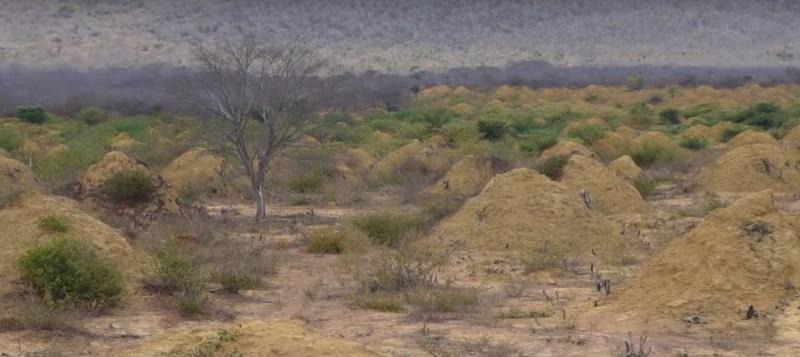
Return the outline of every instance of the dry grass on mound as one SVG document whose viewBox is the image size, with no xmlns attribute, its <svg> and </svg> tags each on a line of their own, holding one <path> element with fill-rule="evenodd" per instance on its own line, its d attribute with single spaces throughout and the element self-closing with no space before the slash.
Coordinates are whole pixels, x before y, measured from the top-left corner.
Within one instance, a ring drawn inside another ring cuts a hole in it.
<svg viewBox="0 0 800 357">
<path fill-rule="evenodd" d="M 455 194 L 464 197 L 470 197 L 480 192 L 484 185 L 495 175 L 495 169 L 491 160 L 472 155 L 468 155 L 451 167 L 445 175 L 423 192 L 424 195 L 439 195 L 447 193 Z"/>
<path fill-rule="evenodd" d="M 729 148 L 735 148 L 747 145 L 759 144 L 774 145 L 778 145 L 777 140 L 767 133 L 751 130 L 747 130 L 735 136 L 735 137 L 728 142 Z"/>
<path fill-rule="evenodd" d="M 28 166 L 10 158 L 0 155 L 0 207 L 20 194 L 32 190 L 36 188 L 36 180 Z"/>
<path fill-rule="evenodd" d="M 441 222 L 433 231 L 431 242 L 448 242 L 461 241 L 466 250 L 477 255 L 503 256 L 513 258 L 517 255 L 544 249 L 549 245 L 568 246 L 570 251 L 564 253 L 574 257 L 589 257 L 594 249 L 599 259 L 609 262 L 620 256 L 620 243 L 618 227 L 596 210 L 589 209 L 582 199 L 577 189 L 550 179 L 530 169 L 520 168 L 495 176 L 479 195 L 469 200 L 455 213 Z"/>
<path fill-rule="evenodd" d="M 569 140 L 559 141 L 559 142 L 553 146 L 541 153 L 537 160 L 537 164 L 543 163 L 549 159 L 560 156 L 582 155 L 589 157 L 594 157 L 594 151 L 575 141 Z"/>
<path fill-rule="evenodd" d="M 136 276 L 140 261 L 137 254 L 133 251 L 126 238 L 117 231 L 81 210 L 77 202 L 67 198 L 27 192 L 0 210 L 0 227 L 3 227 L 3 234 L 0 234 L 0 244 L 4 248 L 0 252 L 0 292 L 5 293 L 11 289 L 11 281 L 19 276 L 14 264 L 26 249 L 51 237 L 50 233 L 41 228 L 39 223 L 41 218 L 47 216 L 56 216 L 66 224 L 66 236 L 85 241 L 95 248 L 100 256 L 115 262 L 119 269 L 131 276 Z"/>
<path fill-rule="evenodd" d="M 302 322 L 295 320 L 286 321 L 250 321 L 237 324 L 220 324 L 215 328 L 193 329 L 187 328 L 177 329 L 148 340 L 133 350 L 121 352 L 116 356 L 155 356 L 159 355 L 178 356 L 276 356 L 329 356 L 333 357 L 366 356 L 378 356 L 378 354 L 370 351 L 353 342 L 338 338 L 326 336 L 312 330 Z"/>
<path fill-rule="evenodd" d="M 193 148 L 178 157 L 162 170 L 161 174 L 178 192 L 197 191 L 202 194 L 213 194 L 222 193 L 226 183 L 224 176 L 227 169 L 226 161 L 222 158 L 212 154 L 201 148 Z"/>
<path fill-rule="evenodd" d="M 744 321 L 747 308 L 752 304 L 763 318 L 775 314 L 780 301 L 794 296 L 794 288 L 800 281 L 800 247 L 797 243 L 800 226 L 799 217 L 780 212 L 775 208 L 771 191 L 762 191 L 741 199 L 729 207 L 715 211 L 690 232 L 672 241 L 646 263 L 637 277 L 612 296 L 608 308 L 620 312 L 622 317 L 657 318 L 678 321 L 693 313 L 700 315 L 709 323 L 721 326 L 729 322 Z"/>
<path fill-rule="evenodd" d="M 703 189 L 713 192 L 754 192 L 766 189 L 771 189 L 777 191 L 788 191 L 800 189 L 800 155 L 783 149 L 779 146 L 768 144 L 754 144 L 739 147 L 729 151 L 724 155 L 702 170 L 698 178 L 698 182 Z"/>
<path fill-rule="evenodd" d="M 642 171 L 631 158 L 629 155 L 625 155 L 620 157 L 609 163 L 608 167 L 620 176 L 625 178 L 631 180 L 638 178 L 642 173 Z"/>
<path fill-rule="evenodd" d="M 595 160 L 584 156 L 576 155 L 570 158 L 562 173 L 561 182 L 580 191 L 585 189 L 592 197 L 592 208 L 596 209 L 605 214 L 640 213 L 648 213 L 651 208 L 649 204 L 643 200 L 638 191 L 631 185 L 616 175 L 614 171 Z"/>
</svg>

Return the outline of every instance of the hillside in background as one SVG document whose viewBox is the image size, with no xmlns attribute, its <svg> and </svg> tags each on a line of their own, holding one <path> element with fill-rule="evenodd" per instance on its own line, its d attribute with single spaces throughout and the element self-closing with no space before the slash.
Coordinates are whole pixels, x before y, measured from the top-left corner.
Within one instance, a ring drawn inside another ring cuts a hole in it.
<svg viewBox="0 0 800 357">
<path fill-rule="evenodd" d="M 0 66 L 23 66 L 48 69 L 65 67 L 79 69 L 135 68 L 153 64 L 185 66 L 191 41 L 197 39 L 213 41 L 249 33 L 266 40 L 279 40 L 299 34 L 311 45 L 334 58 L 348 71 L 374 70 L 386 73 L 409 73 L 418 69 L 439 70 L 457 67 L 500 66 L 527 61 L 543 61 L 558 65 L 575 66 L 685 65 L 696 66 L 794 66 L 800 63 L 800 19 L 800 3 L 792 1 L 711 0 L 707 1 L 679 0 L 541 1 L 393 0 L 300 0 L 296 1 L 214 0 L 116 0 L 112 1 L 74 0 L 0 0 Z"/>
</svg>

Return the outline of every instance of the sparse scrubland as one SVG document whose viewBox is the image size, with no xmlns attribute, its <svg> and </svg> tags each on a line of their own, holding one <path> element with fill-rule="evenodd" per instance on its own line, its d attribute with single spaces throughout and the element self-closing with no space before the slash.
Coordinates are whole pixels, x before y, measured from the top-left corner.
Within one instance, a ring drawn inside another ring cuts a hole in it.
<svg viewBox="0 0 800 357">
<path fill-rule="evenodd" d="M 203 129 L 194 118 L 162 113 L 131 117 L 92 106 L 63 117 L 28 105 L 0 120 L 0 298 L 0 353 L 15 355 L 69 355 L 80 353 L 127 356 L 358 355 L 512 356 L 551 355 L 584 356 L 793 355 L 797 352 L 800 217 L 800 85 L 653 88 L 632 77 L 627 87 L 543 88 L 508 86 L 479 89 L 433 85 L 411 94 L 399 110 L 387 111 L 384 106 L 319 114 L 302 137 L 273 160 L 265 177 L 266 220 L 254 222 L 254 192 L 239 162 L 207 146 Z"/>
</svg>

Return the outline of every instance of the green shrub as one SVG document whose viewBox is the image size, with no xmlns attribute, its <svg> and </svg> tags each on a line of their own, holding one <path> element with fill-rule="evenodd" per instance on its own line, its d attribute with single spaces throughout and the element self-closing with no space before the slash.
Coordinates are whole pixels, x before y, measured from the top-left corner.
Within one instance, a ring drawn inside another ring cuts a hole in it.
<svg viewBox="0 0 800 357">
<path fill-rule="evenodd" d="M 10 126 L 0 126 L 0 149 L 5 150 L 10 153 L 14 152 L 22 146 L 24 142 L 24 138 L 18 131 L 14 129 Z"/>
<path fill-rule="evenodd" d="M 500 139 L 505 135 L 507 128 L 506 124 L 504 122 L 497 120 L 481 120 L 477 122 L 477 128 L 482 137 L 483 138 L 490 141 L 496 141 Z"/>
<path fill-rule="evenodd" d="M 640 90 L 644 88 L 644 79 L 641 75 L 637 74 L 633 74 L 633 75 L 628 76 L 626 80 L 626 85 L 628 89 L 632 91 L 636 91 Z"/>
<path fill-rule="evenodd" d="M 654 112 L 645 102 L 641 102 L 634 105 L 629 109 L 628 116 L 628 123 L 632 126 L 636 128 L 646 128 L 652 126 L 654 123 Z"/>
<path fill-rule="evenodd" d="M 376 311 L 398 313 L 403 312 L 405 308 L 402 303 L 395 298 L 384 294 L 363 294 L 356 298 L 355 305 L 361 308 Z"/>
<path fill-rule="evenodd" d="M 37 105 L 26 105 L 17 107 L 15 113 L 15 117 L 26 122 L 34 124 L 41 124 L 45 122 L 47 118 L 47 115 L 45 111 L 41 106 Z"/>
<path fill-rule="evenodd" d="M 362 262 L 353 268 L 353 276 L 365 293 L 396 292 L 406 291 L 431 286 L 437 281 L 433 272 L 436 263 L 431 257 L 420 254 L 413 254 L 409 252 L 390 250 L 382 250 L 364 256 Z"/>
<path fill-rule="evenodd" d="M 638 166 L 643 168 L 647 168 L 658 162 L 665 162 L 674 159 L 675 153 L 653 143 L 646 142 L 639 148 L 631 153 L 631 157 Z"/>
<path fill-rule="evenodd" d="M 172 292 L 177 291 L 187 291 L 198 290 L 202 285 L 202 281 L 199 275 L 199 270 L 196 263 L 185 253 L 178 247 L 173 245 L 169 245 L 153 251 L 145 280 L 147 285 L 160 291 Z"/>
<path fill-rule="evenodd" d="M 569 155 L 560 155 L 549 158 L 540 164 L 536 166 L 535 170 L 553 180 L 557 180 L 561 177 L 563 168 L 567 163 L 569 159 Z"/>
<path fill-rule="evenodd" d="M 292 191 L 298 193 L 309 193 L 318 192 L 322 186 L 324 180 L 324 176 L 321 170 L 316 170 L 308 174 L 295 177 L 287 181 L 287 187 Z"/>
<path fill-rule="evenodd" d="M 38 222 L 38 227 L 43 230 L 47 232 L 56 233 L 65 233 L 69 231 L 69 226 L 65 218 L 60 216 L 52 215 L 48 215 L 40 218 Z"/>
<path fill-rule="evenodd" d="M 117 304 L 123 291 L 122 275 L 114 269 L 112 265 L 93 254 L 89 246 L 76 240 L 65 238 L 56 238 L 26 251 L 19 261 L 19 265 L 25 279 L 36 294 L 52 307 L 70 307 L 81 306 L 97 309 L 101 309 Z"/>
<path fill-rule="evenodd" d="M 660 113 L 659 111 L 659 116 L 663 124 L 668 125 L 676 125 L 681 123 L 681 115 L 680 111 L 674 108 L 663 109 Z"/>
<path fill-rule="evenodd" d="M 354 219 L 352 223 L 356 228 L 367 235 L 373 243 L 381 245 L 392 246 L 397 246 L 406 238 L 410 235 L 419 233 L 422 229 L 424 225 L 424 221 L 420 218 L 412 215 L 404 214 L 382 214 L 372 214 Z"/>
<path fill-rule="evenodd" d="M 184 291 L 179 294 L 175 300 L 176 307 L 181 316 L 189 317 L 205 313 L 208 309 L 210 303 L 207 294 L 201 290 L 193 289 L 195 290 Z"/>
<path fill-rule="evenodd" d="M 117 173 L 107 180 L 103 185 L 103 191 L 117 201 L 124 201 L 141 202 L 149 200 L 153 196 L 156 191 L 156 187 L 151 176 L 142 170 L 129 170 Z"/>
<path fill-rule="evenodd" d="M 307 252 L 314 254 L 340 254 L 344 252 L 345 238 L 343 234 L 332 229 L 321 229 L 313 232 L 310 236 L 306 246 Z"/>
<path fill-rule="evenodd" d="M 605 129 L 599 126 L 587 125 L 583 125 L 569 131 L 567 136 L 574 138 L 578 138 L 582 140 L 585 144 L 589 145 L 593 144 L 597 140 L 603 138 L 606 134 Z"/>
<path fill-rule="evenodd" d="M 706 138 L 698 137 L 693 137 L 691 138 L 685 139 L 680 142 L 680 146 L 690 150 L 695 151 L 704 149 L 709 146 L 709 142 Z"/>
<path fill-rule="evenodd" d="M 642 175 L 632 180 L 632 184 L 637 190 L 640 194 L 642 198 L 646 199 L 654 193 L 658 183 L 658 180 L 645 175 Z"/>
<path fill-rule="evenodd" d="M 108 113 L 104 110 L 100 108 L 94 107 L 87 107 L 80 110 L 75 116 L 75 118 L 90 125 L 95 125 L 104 122 L 108 119 Z"/>
<path fill-rule="evenodd" d="M 746 130 L 746 128 L 741 126 L 734 126 L 736 127 L 732 127 L 724 129 L 722 133 L 720 141 L 724 143 L 729 141 L 735 137 L 742 132 Z"/>
<path fill-rule="evenodd" d="M 791 120 L 790 114 L 778 105 L 774 103 L 757 103 L 750 107 L 729 117 L 729 120 L 735 122 L 755 126 L 767 130 L 765 129 L 779 128 Z"/>
</svg>

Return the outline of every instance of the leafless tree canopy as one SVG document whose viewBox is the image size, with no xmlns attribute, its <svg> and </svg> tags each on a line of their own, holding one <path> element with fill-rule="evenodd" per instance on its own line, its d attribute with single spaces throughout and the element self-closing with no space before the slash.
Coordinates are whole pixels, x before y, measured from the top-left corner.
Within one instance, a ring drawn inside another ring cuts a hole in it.
<svg viewBox="0 0 800 357">
<path fill-rule="evenodd" d="M 209 142 L 214 150 L 223 155 L 240 161 L 250 181 L 257 200 L 257 221 L 265 217 L 263 184 L 271 162 L 281 151 L 295 143 L 306 131 L 310 124 L 323 108 L 332 89 L 333 78 L 328 62 L 296 40 L 277 46 L 264 46 L 251 39 L 247 39 L 237 42 L 227 42 L 215 48 L 196 43 L 194 47 L 194 56 L 200 67 L 200 73 L 194 78 L 187 81 L 184 97 L 202 121 Z"/>
</svg>

